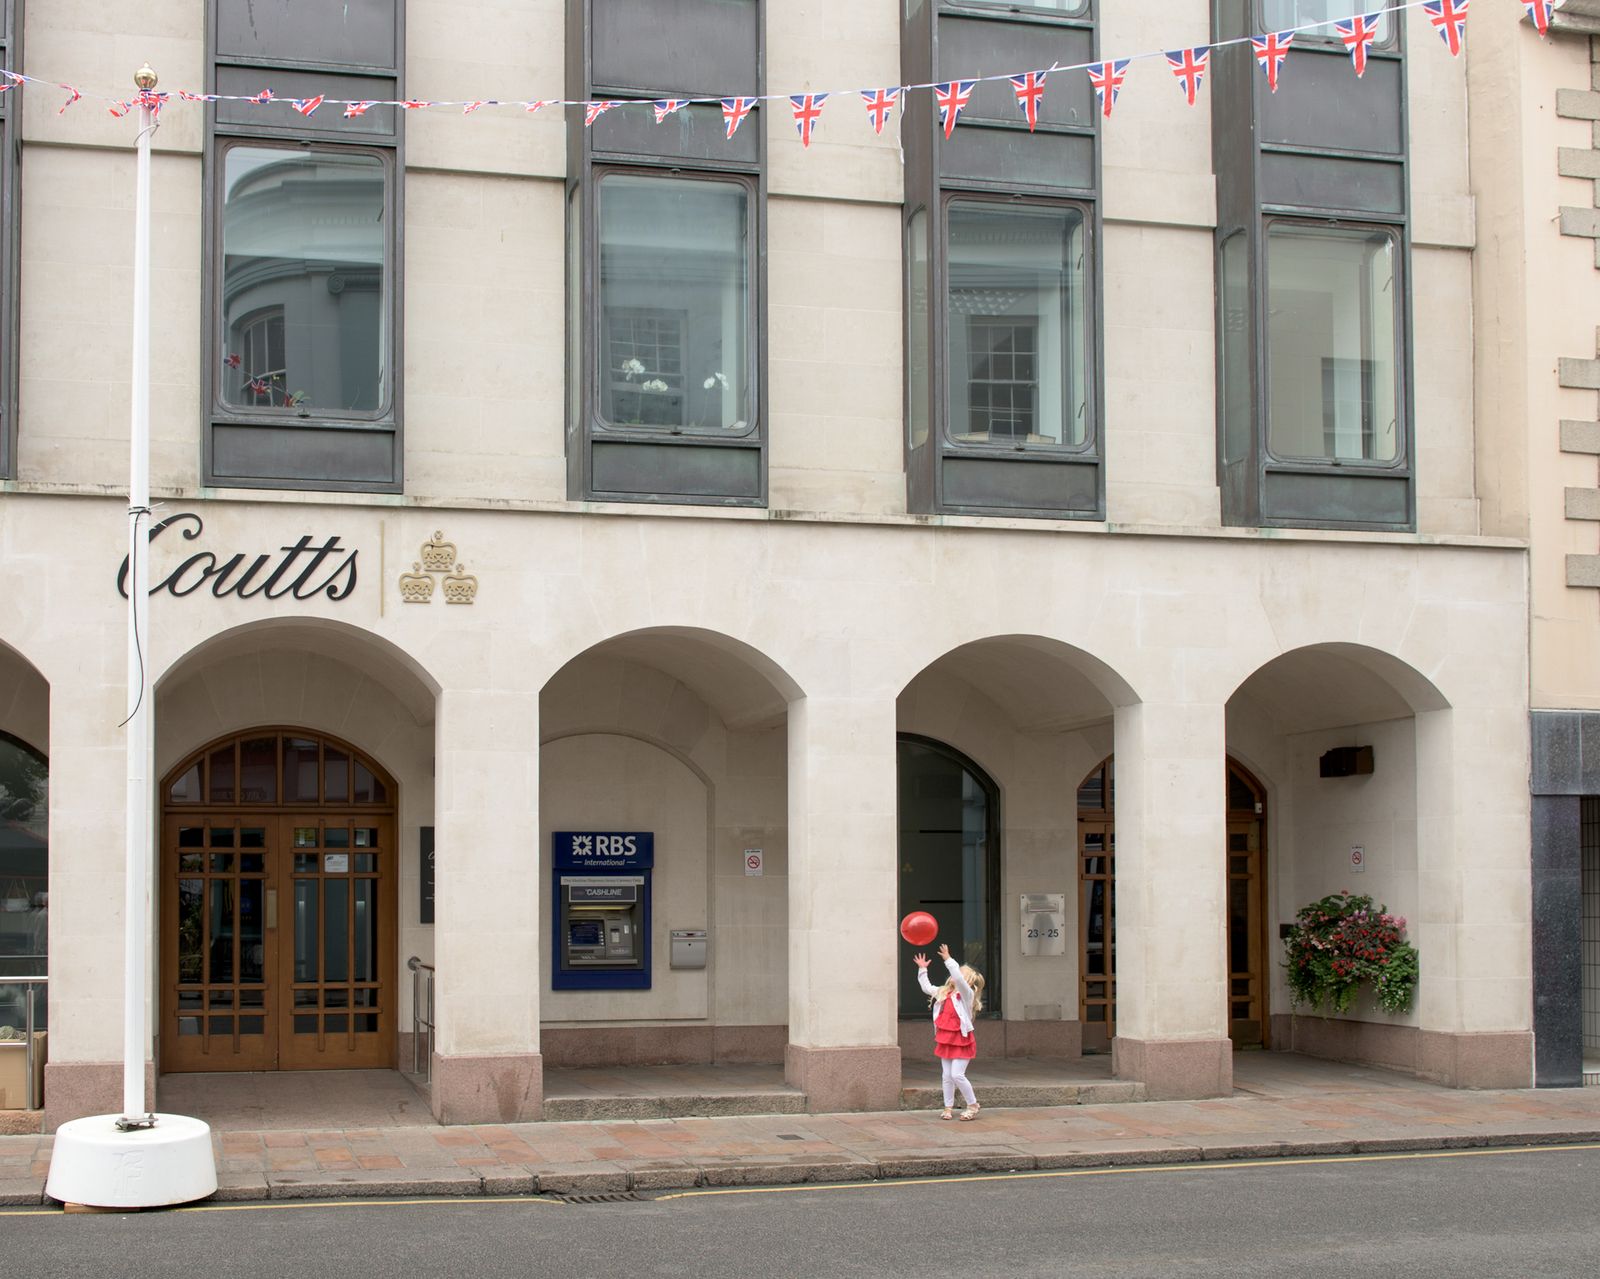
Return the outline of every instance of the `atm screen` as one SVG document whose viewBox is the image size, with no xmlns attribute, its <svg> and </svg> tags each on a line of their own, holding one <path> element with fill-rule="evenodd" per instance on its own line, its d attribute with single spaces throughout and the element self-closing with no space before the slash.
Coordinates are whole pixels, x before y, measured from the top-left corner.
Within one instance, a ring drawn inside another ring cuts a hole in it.
<svg viewBox="0 0 1600 1279">
<path fill-rule="evenodd" d="M 576 919 L 569 921 L 569 946 L 598 947 L 603 944 L 603 927 L 601 921 L 595 920 Z"/>
</svg>

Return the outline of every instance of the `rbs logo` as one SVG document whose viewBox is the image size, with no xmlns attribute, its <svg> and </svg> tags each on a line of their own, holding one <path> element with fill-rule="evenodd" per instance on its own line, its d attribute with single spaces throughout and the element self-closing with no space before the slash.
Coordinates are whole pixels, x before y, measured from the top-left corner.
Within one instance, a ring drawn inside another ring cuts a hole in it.
<svg viewBox="0 0 1600 1279">
<path fill-rule="evenodd" d="M 636 851 L 636 837 L 632 835 L 597 835 L 594 841 L 596 854 L 614 856 L 633 855 Z"/>
</svg>

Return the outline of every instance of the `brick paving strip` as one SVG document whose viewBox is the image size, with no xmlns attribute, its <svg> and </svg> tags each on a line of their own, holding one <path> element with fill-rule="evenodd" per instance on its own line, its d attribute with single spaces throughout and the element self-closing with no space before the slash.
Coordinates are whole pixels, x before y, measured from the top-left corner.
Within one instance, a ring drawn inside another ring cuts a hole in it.
<svg viewBox="0 0 1600 1279">
<path fill-rule="evenodd" d="M 1142 1101 L 1123 1105 L 986 1108 L 972 1124 L 941 1123 L 935 1110 L 869 1114 L 807 1114 L 377 1129 L 215 1133 L 220 1201 L 502 1194 L 610 1194 L 714 1186 L 755 1186 L 1146 1164 L 1600 1141 L 1600 1089 L 1519 1090 L 1513 1093 L 1375 1089 L 1266 1098 L 1243 1095 L 1211 1101 Z M 41 1204 L 50 1165 L 50 1136 L 0 1137 L 0 1204 Z"/>
<path fill-rule="evenodd" d="M 1159 1102 L 986 1110 L 972 1123 L 942 1123 L 934 1111 L 598 1121 L 479 1126 L 215 1133 L 220 1200 L 651 1192 L 683 1188 L 836 1182 L 972 1173 L 1600 1141 L 1600 1089 L 1473 1091 L 1377 1089 L 1268 1098 L 1250 1095 L 1200 1102 Z M 50 1160 L 51 1136 L 0 1136 L 0 1205 L 40 1205 Z"/>
</svg>

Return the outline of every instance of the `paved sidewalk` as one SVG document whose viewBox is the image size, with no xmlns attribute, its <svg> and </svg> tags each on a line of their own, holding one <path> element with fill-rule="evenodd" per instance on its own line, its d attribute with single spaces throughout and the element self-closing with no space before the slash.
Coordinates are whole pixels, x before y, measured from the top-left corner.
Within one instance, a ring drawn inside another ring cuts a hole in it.
<svg viewBox="0 0 1600 1279">
<path fill-rule="evenodd" d="M 1265 1053 L 1238 1071 L 1233 1097 L 1191 1102 L 1143 1102 L 984 1110 L 975 1122 L 941 1122 L 935 1110 L 840 1115 L 776 1115 L 444 1127 L 430 1125 L 215 1132 L 220 1198 L 237 1200 L 339 1198 L 401 1195 L 602 1194 L 708 1186 L 756 1185 L 1258 1157 L 1600 1141 L 1600 1089 L 1458 1092 L 1377 1070 Z M 0 1137 L 0 1204 L 41 1203 L 53 1140 L 46 1135 Z"/>
</svg>

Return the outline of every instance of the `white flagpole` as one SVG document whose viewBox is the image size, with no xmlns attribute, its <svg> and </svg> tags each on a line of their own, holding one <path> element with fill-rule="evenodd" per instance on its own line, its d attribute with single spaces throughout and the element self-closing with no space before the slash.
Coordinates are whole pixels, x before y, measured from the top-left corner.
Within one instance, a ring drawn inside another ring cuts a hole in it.
<svg viewBox="0 0 1600 1279">
<path fill-rule="evenodd" d="M 152 743 L 151 670 L 148 621 L 150 350 L 150 148 L 159 102 L 151 96 L 158 79 L 147 64 L 135 74 L 140 110 L 136 155 L 133 347 L 129 501 L 128 718 L 125 725 L 127 758 L 123 1105 L 120 1115 L 101 1114 L 68 1120 L 56 1130 L 45 1194 L 63 1203 L 115 1209 L 155 1207 L 189 1202 L 212 1195 L 218 1186 L 209 1125 L 187 1116 L 152 1113 L 145 1103 L 145 1057 L 150 1038 L 146 1007 L 152 864 L 152 796 L 150 782 Z"/>
<path fill-rule="evenodd" d="M 148 580 L 150 373 L 150 154 L 152 136 L 158 126 L 155 105 L 148 96 L 158 79 L 147 64 L 134 77 L 141 94 L 136 166 L 133 287 L 129 518 L 128 692 L 125 893 L 125 983 L 122 1126 L 149 1126 L 155 1120 L 145 1102 L 146 1001 L 147 939 L 150 924 L 151 816 L 149 765 L 153 744 L 149 669 Z"/>
</svg>

